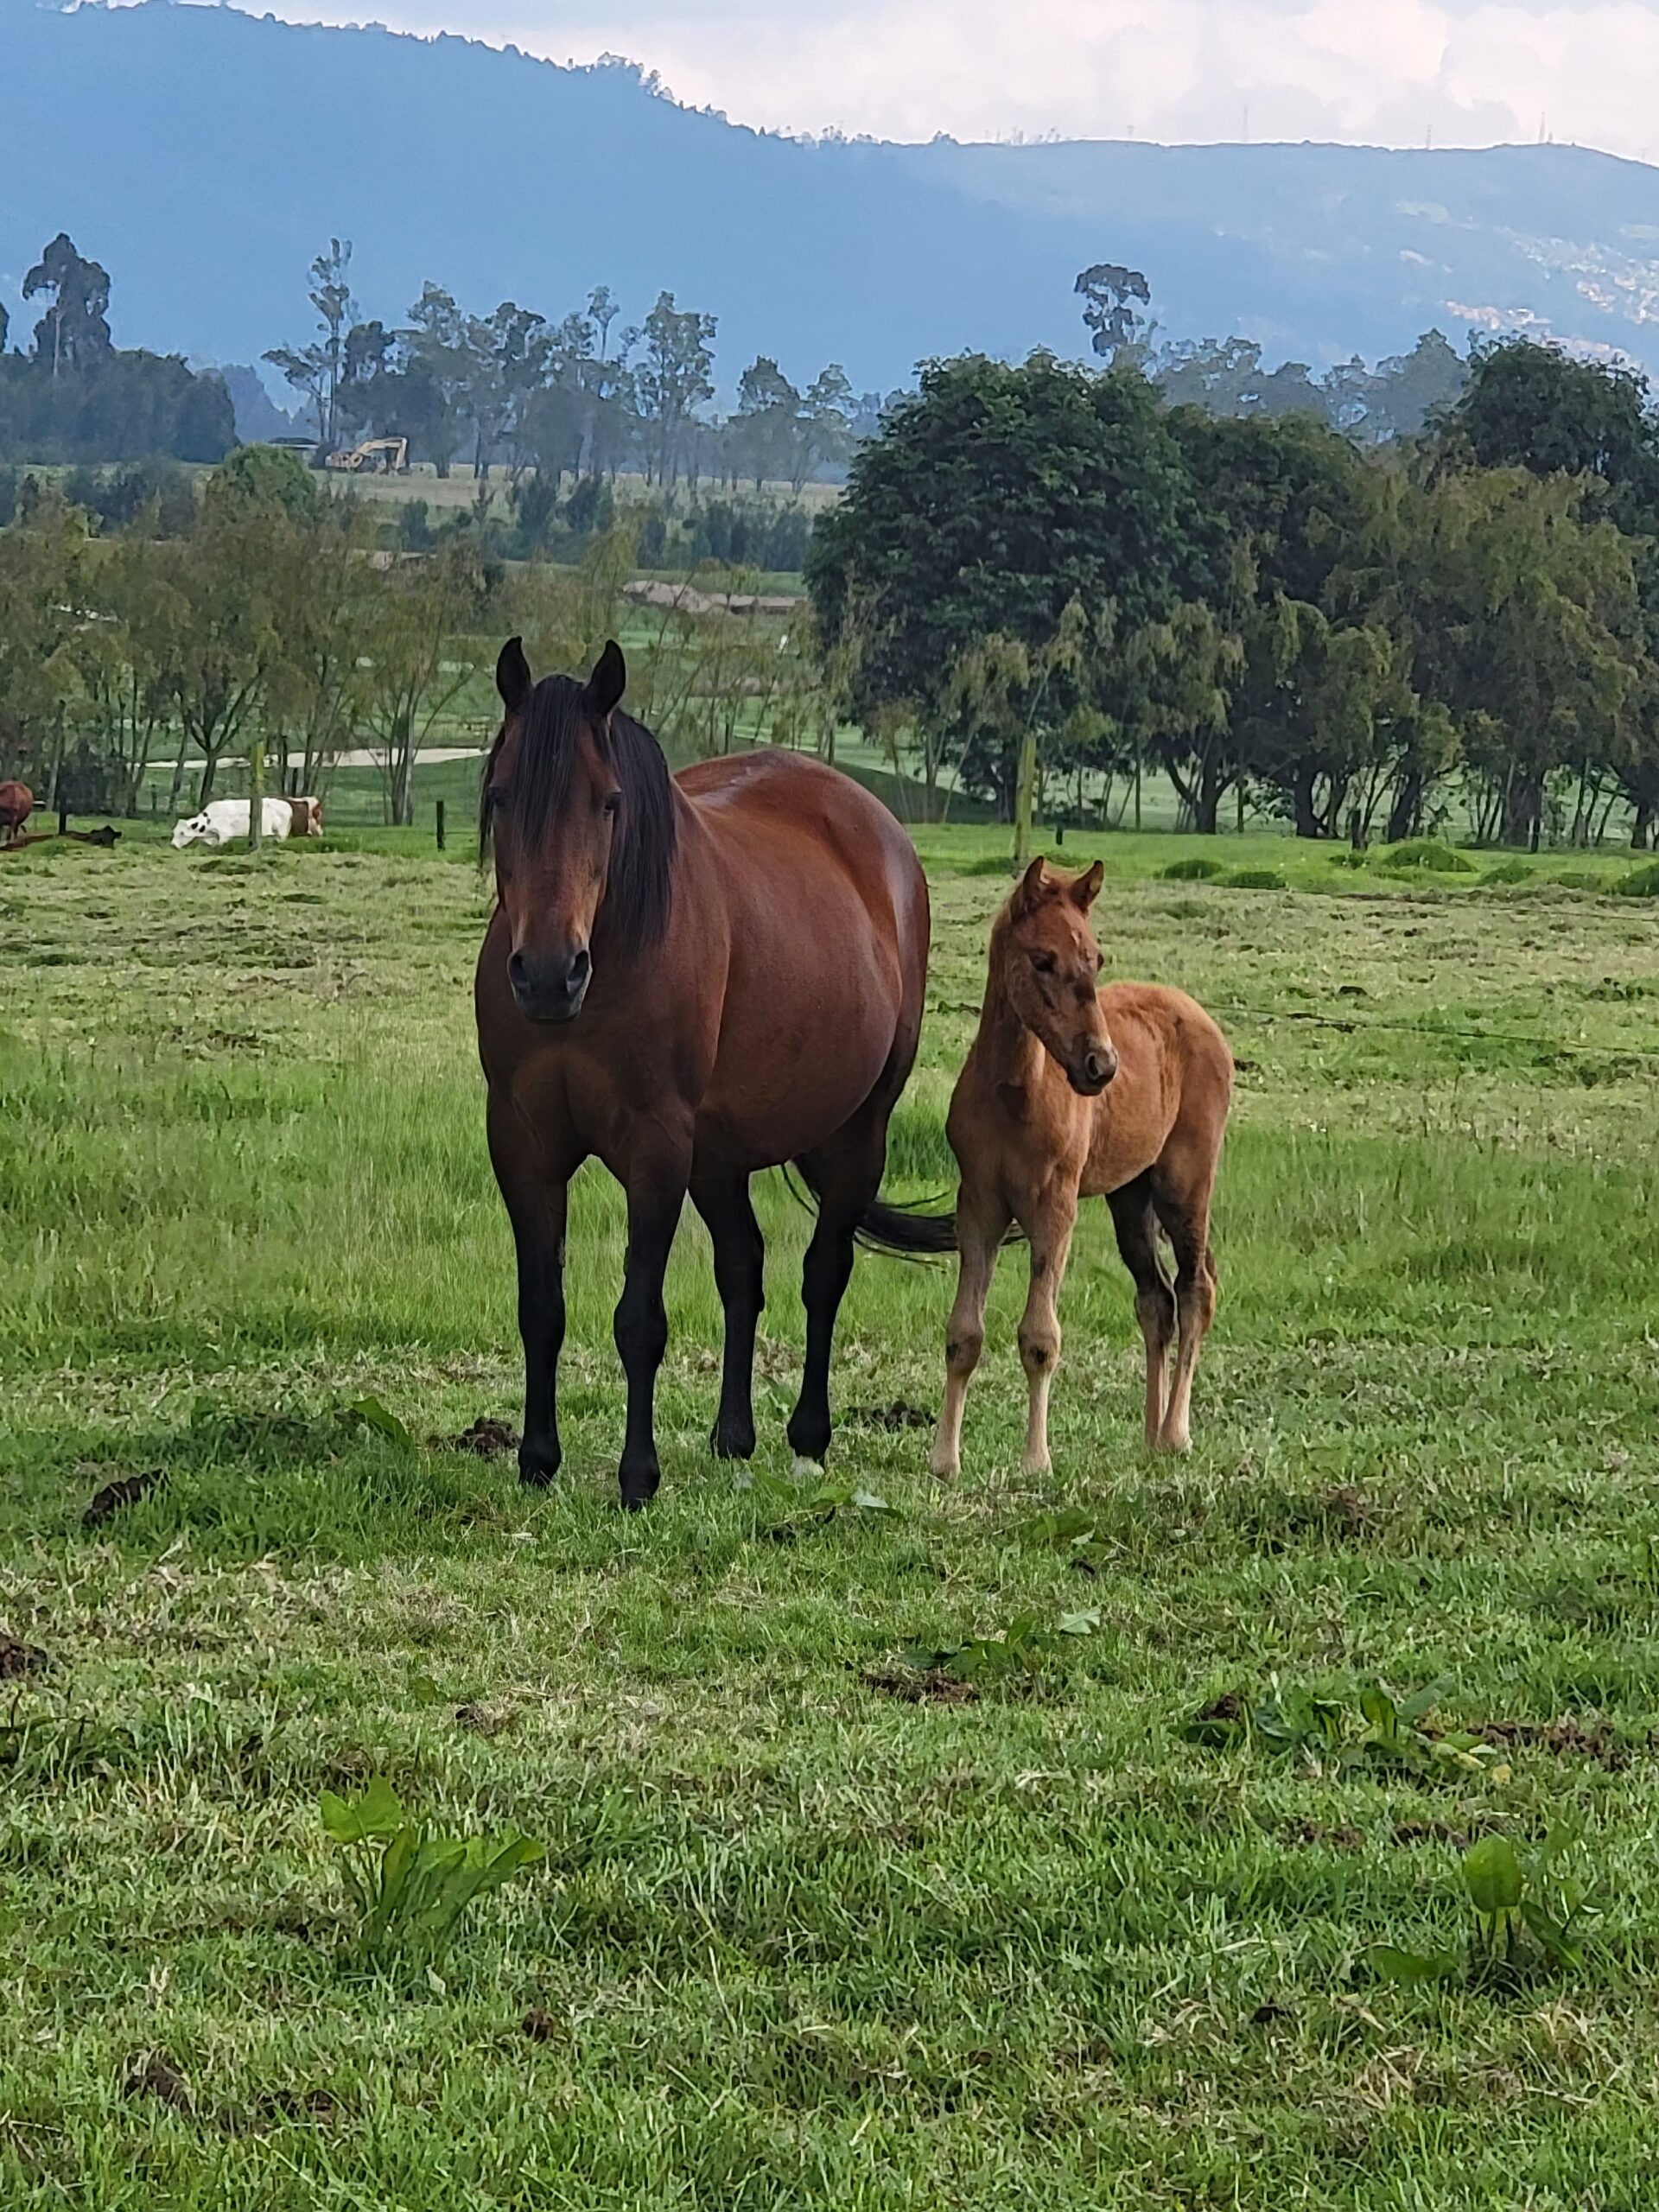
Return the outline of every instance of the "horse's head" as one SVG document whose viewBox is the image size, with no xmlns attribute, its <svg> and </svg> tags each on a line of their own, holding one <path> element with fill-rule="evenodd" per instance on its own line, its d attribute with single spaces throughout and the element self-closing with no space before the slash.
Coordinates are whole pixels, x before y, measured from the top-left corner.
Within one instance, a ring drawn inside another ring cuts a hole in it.
<svg viewBox="0 0 1659 2212">
<path fill-rule="evenodd" d="M 510 931 L 509 979 L 519 1012 L 531 1020 L 556 1023 L 575 1020 L 587 998 L 597 960 L 642 950 L 660 935 L 667 917 L 675 835 L 672 792 L 663 754 L 647 732 L 617 711 L 626 680 L 620 647 L 607 642 L 585 685 L 565 677 L 534 681 L 519 639 L 504 646 L 496 671 L 505 717 L 485 769 L 480 811 L 480 851 L 493 849 L 498 894 Z"/>
<path fill-rule="evenodd" d="M 1033 861 L 996 922 L 993 935 L 993 969 L 1018 1017 L 1063 1069 L 1073 1090 L 1087 1097 L 1099 1095 L 1117 1073 L 1118 1062 L 1097 995 L 1097 979 L 1103 962 L 1088 917 L 1104 874 L 1099 861 L 1075 878 L 1052 874 L 1040 856 Z"/>
</svg>

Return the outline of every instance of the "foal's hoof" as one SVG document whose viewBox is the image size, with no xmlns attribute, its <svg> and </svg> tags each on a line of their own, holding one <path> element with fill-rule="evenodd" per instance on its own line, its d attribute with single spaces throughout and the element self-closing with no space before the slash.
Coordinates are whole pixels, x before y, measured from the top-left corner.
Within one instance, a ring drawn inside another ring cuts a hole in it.
<svg viewBox="0 0 1659 2212">
<path fill-rule="evenodd" d="M 954 1481 L 960 1475 L 960 1460 L 958 1455 L 936 1449 L 930 1457 L 930 1471 L 936 1478 L 945 1481 Z"/>
<path fill-rule="evenodd" d="M 792 1460 L 791 1477 L 798 1481 L 822 1481 L 824 1478 L 825 1470 L 821 1461 L 797 1453 Z"/>
</svg>

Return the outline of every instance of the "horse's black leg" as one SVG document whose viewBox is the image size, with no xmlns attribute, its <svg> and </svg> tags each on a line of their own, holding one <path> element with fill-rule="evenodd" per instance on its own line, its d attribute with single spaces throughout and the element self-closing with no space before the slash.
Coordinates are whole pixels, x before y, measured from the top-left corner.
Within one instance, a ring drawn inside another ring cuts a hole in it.
<svg viewBox="0 0 1659 2212">
<path fill-rule="evenodd" d="M 715 1278 L 724 1311 L 724 1349 L 720 1404 L 711 1438 L 711 1449 L 717 1457 L 748 1459 L 756 1447 L 751 1384 L 756 1328 L 763 1306 L 764 1241 L 750 1201 L 747 1175 L 694 1179 L 690 1192 L 712 1238 Z"/>
<path fill-rule="evenodd" d="M 575 1163 L 549 1169 L 530 1147 L 524 1127 L 510 1109 L 491 1103 L 488 1125 L 491 1156 L 512 1227 L 518 1261 L 518 1319 L 524 1355 L 525 1382 L 523 1436 L 519 1450 L 520 1480 L 543 1487 L 556 1478 L 563 1459 L 556 1419 L 556 1371 L 565 1330 L 565 1304 L 563 1281 L 569 1176 Z"/>
<path fill-rule="evenodd" d="M 626 1372 L 627 1394 L 626 1427 L 618 1478 L 623 1505 L 632 1510 L 647 1503 L 659 1485 L 660 1471 L 654 1437 L 654 1397 L 657 1376 L 667 1344 L 667 1320 L 662 1290 L 666 1265 L 685 1195 L 689 1161 L 673 1163 L 659 1155 L 631 1169 L 627 1181 L 629 1232 L 624 1288 L 614 1315 L 614 1339 Z"/>
<path fill-rule="evenodd" d="M 801 1392 L 787 1427 L 788 1441 L 798 1457 L 821 1463 L 827 1452 L 831 1433 L 829 1382 L 836 1317 L 854 1267 L 855 1231 L 866 1211 L 879 1192 L 885 1160 L 887 1115 L 885 1104 L 878 1116 L 867 1108 L 858 1120 L 809 1162 L 818 1196 L 819 1218 L 804 1257 L 802 1294 L 806 1314 L 806 1344 Z"/>
</svg>

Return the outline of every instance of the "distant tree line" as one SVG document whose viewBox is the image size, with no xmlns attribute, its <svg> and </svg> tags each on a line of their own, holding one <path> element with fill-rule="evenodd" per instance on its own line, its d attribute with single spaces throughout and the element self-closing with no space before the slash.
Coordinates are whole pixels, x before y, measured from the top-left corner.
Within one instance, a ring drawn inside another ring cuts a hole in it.
<svg viewBox="0 0 1659 2212">
<path fill-rule="evenodd" d="M 236 442 L 234 412 L 226 388 L 215 376 L 193 373 L 181 358 L 115 347 L 108 319 L 111 279 L 102 265 L 80 255 L 67 234 L 59 233 L 23 279 L 23 298 L 41 307 L 29 348 L 7 351 L 10 318 L 0 304 L 0 454 L 46 463 L 168 455 L 187 461 L 218 461 Z"/>
<path fill-rule="evenodd" d="M 949 773 L 1021 823 L 1041 804 L 1128 808 L 1149 767 L 1171 778 L 1192 827 L 1212 832 L 1230 800 L 1282 816 L 1304 836 L 1405 837 L 1435 828 L 1460 798 L 1479 836 L 1535 846 L 1544 834 L 1591 842 L 1623 806 L 1638 848 L 1648 845 L 1659 810 L 1659 423 L 1641 376 L 1534 343 L 1479 346 L 1465 379 L 1418 437 L 1364 447 L 1306 410 L 1217 413 L 1170 399 L 1133 356 L 1094 373 L 1039 354 L 1019 367 L 972 357 L 930 365 L 855 458 L 846 495 L 817 527 L 807 580 L 847 712 L 912 752 L 930 784 Z"/>
<path fill-rule="evenodd" d="M 390 822 L 413 820 L 416 758 L 441 724 L 452 727 L 474 685 L 472 738 L 482 741 L 493 709 L 487 676 L 503 633 L 522 632 L 543 667 L 582 665 L 628 616 L 652 627 L 648 647 L 632 657 L 630 698 L 679 754 L 711 753 L 756 739 L 818 746 L 823 703 L 809 623 L 769 624 L 690 599 L 638 611 L 623 596 L 639 566 L 637 517 L 591 530 L 575 571 L 503 563 L 463 517 L 418 558 L 376 545 L 378 527 L 365 502 L 329 496 L 295 453 L 255 445 L 237 449 L 170 515 L 163 511 L 179 480 L 166 468 L 23 475 L 0 540 L 0 777 L 22 776 L 43 799 L 81 812 L 137 813 L 150 796 L 174 814 L 207 803 L 254 737 L 264 741 L 276 787 L 322 792 L 343 750 L 363 748 L 379 766 Z M 71 504 L 71 489 L 103 500 L 102 512 Z"/>
<path fill-rule="evenodd" d="M 1261 419 L 1305 414 L 1324 421 L 1363 445 L 1419 436 L 1431 422 L 1456 403 L 1469 376 L 1469 365 L 1438 329 L 1422 334 L 1410 351 L 1369 365 L 1357 355 L 1317 375 L 1307 364 L 1291 359 L 1268 370 L 1260 342 L 1240 335 L 1160 342 L 1148 282 L 1139 270 L 1103 263 L 1078 273 L 1075 286 L 1093 353 L 1106 365 L 1138 368 L 1174 405 L 1194 405 L 1214 416 Z"/>
<path fill-rule="evenodd" d="M 485 316 L 467 312 L 446 289 L 429 282 L 399 327 L 363 318 L 350 287 L 351 243 L 334 238 L 311 266 L 308 297 L 317 320 L 308 341 L 272 348 L 264 357 L 299 395 L 322 454 L 371 436 L 400 436 L 444 475 L 460 461 L 478 474 L 504 466 L 512 486 L 533 475 L 556 488 L 563 476 L 599 480 L 636 468 L 655 485 L 785 481 L 798 492 L 815 472 L 842 463 L 860 432 L 874 428 L 880 395 L 856 396 L 842 367 L 832 363 L 799 390 L 772 359 L 760 358 L 739 378 L 734 412 L 720 423 L 703 412 L 714 397 L 715 315 L 683 307 L 664 291 L 639 324 L 626 323 L 608 287 L 595 287 L 583 306 L 556 321 L 509 300 Z"/>
</svg>

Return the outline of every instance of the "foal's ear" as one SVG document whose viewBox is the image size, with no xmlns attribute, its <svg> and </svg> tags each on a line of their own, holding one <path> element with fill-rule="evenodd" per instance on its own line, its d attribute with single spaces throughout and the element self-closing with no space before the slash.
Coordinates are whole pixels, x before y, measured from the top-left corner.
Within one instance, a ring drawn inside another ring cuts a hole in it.
<svg viewBox="0 0 1659 2212">
<path fill-rule="evenodd" d="M 1092 906 L 1102 887 L 1103 880 L 1103 864 L 1097 861 L 1068 886 L 1068 894 L 1078 906 L 1086 912 Z"/>
<path fill-rule="evenodd" d="M 588 679 L 584 694 L 589 710 L 601 721 L 607 719 L 620 702 L 626 689 L 626 674 L 625 659 L 620 646 L 613 639 L 607 641 Z"/>
<path fill-rule="evenodd" d="M 1015 912 L 1022 913 L 1032 912 L 1041 901 L 1048 887 L 1046 881 L 1046 863 L 1045 856 L 1039 855 L 1032 860 L 1023 875 L 1014 897 Z"/>
<path fill-rule="evenodd" d="M 533 686 L 533 680 L 520 637 L 515 636 L 506 642 L 499 656 L 496 671 L 496 684 L 505 710 L 510 715 L 520 713 L 527 702 Z"/>
</svg>

